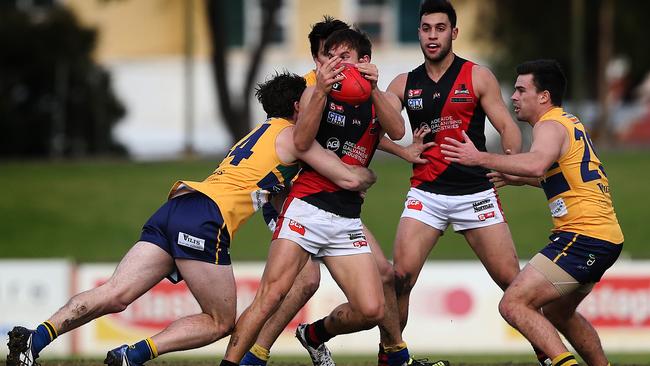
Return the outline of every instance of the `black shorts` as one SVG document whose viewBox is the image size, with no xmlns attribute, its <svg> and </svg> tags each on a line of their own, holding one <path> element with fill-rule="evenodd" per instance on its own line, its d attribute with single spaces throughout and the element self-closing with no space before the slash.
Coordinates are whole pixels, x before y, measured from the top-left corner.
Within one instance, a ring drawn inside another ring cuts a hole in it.
<svg viewBox="0 0 650 366">
<path fill-rule="evenodd" d="M 539 252 L 555 263 L 575 279 L 582 284 L 599 281 L 606 270 L 614 264 L 621 252 L 623 244 L 617 244 L 583 235 L 570 232 L 558 232 L 553 234 L 548 238 L 551 240 L 549 244 Z"/>
<path fill-rule="evenodd" d="M 202 193 L 192 192 L 169 200 L 159 208 L 143 226 L 140 240 L 152 243 L 160 247 L 168 253 L 175 259 L 189 259 L 224 265 L 231 265 L 230 250 L 230 237 L 219 208 L 216 203 Z M 180 277 L 171 276 L 172 282 L 178 282 Z"/>
</svg>

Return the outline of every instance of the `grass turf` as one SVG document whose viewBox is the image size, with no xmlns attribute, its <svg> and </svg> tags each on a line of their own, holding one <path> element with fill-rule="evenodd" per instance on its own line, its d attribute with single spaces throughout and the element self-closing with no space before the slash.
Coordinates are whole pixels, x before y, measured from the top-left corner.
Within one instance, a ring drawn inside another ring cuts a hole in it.
<svg viewBox="0 0 650 366">
<path fill-rule="evenodd" d="M 22 161 L 1 163 L 0 168 L 4 191 L 0 200 L 0 228 L 3 234 L 1 258 L 68 257 L 78 261 L 118 261 L 138 237 L 143 223 L 164 202 L 169 189 L 176 179 L 202 180 L 216 167 L 216 160 L 143 163 L 120 161 L 43 162 Z M 609 177 L 616 210 L 626 238 L 623 256 L 638 259 L 650 259 L 650 247 L 644 243 L 650 231 L 645 223 L 645 214 L 650 193 L 650 154 L 646 152 L 612 152 L 599 155 L 604 162 Z M 371 167 L 377 172 L 379 180 L 368 193 L 362 216 L 365 223 L 375 235 L 389 257 L 396 228 L 402 210 L 404 197 L 409 185 L 410 165 L 396 159 L 377 157 Z M 551 225 L 550 217 L 543 192 L 533 187 L 508 187 L 500 190 L 501 199 L 520 257 L 527 260 L 545 244 Z M 232 252 L 234 260 L 265 260 L 270 234 L 260 217 L 256 215 L 240 229 L 233 241 Z M 430 256 L 431 259 L 471 259 L 475 257 L 461 235 L 448 230 Z"/>
</svg>

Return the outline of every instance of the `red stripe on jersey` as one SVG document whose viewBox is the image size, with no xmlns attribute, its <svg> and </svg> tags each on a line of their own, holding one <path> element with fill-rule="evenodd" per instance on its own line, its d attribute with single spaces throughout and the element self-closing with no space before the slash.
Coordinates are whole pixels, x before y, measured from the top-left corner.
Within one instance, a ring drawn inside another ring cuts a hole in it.
<svg viewBox="0 0 650 366">
<path fill-rule="evenodd" d="M 462 66 L 448 94 L 439 116 L 438 124 L 433 129 L 435 136 L 434 141 L 438 144 L 427 150 L 421 155 L 429 161 L 427 164 L 420 164 L 414 165 L 413 174 L 411 178 L 411 187 L 417 187 L 424 182 L 431 182 L 435 180 L 448 168 L 451 163 L 445 159 L 441 152 L 440 144 L 445 143 L 444 137 L 449 137 L 463 142 L 461 131 L 467 132 L 474 113 L 475 107 L 479 100 L 473 90 L 472 75 L 472 69 L 475 64 L 467 60 Z"/>
</svg>

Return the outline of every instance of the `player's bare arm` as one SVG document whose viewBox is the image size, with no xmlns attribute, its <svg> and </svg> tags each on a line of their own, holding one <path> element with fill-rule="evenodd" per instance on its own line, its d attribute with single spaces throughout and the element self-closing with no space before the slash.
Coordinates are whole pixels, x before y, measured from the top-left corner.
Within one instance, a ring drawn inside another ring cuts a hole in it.
<svg viewBox="0 0 650 366">
<path fill-rule="evenodd" d="M 501 136 L 501 141 L 503 152 L 509 151 L 516 154 L 521 151 L 521 134 L 520 130 L 511 116 L 503 100 L 500 88 L 497 79 L 489 69 L 483 66 L 475 65 L 472 70 L 472 77 L 475 91 L 479 98 L 482 107 L 491 123 Z"/>
<path fill-rule="evenodd" d="M 428 128 L 418 128 L 413 133 L 413 139 L 411 144 L 407 146 L 402 146 L 394 142 L 387 137 L 383 137 L 380 141 L 378 148 L 397 156 L 413 164 L 424 164 L 428 163 L 428 160 L 421 157 L 422 152 L 437 144 L 433 142 L 424 143 L 424 137 L 432 131 Z"/>
<path fill-rule="evenodd" d="M 522 177 L 514 175 L 502 173 L 497 171 L 493 171 L 489 173 L 488 172 L 487 176 L 497 189 L 508 185 L 515 186 L 529 185 L 540 188 L 541 186 L 540 182 L 538 178 Z"/>
<path fill-rule="evenodd" d="M 334 56 L 317 69 L 317 81 L 315 86 L 309 87 L 304 91 L 300 101 L 300 113 L 296 122 L 296 128 L 293 136 L 295 146 L 298 150 L 303 151 L 309 149 L 318 131 L 323 109 L 327 100 L 327 96 L 331 90 L 333 84 L 344 79 L 340 73 L 345 68 L 339 65 L 341 58 Z"/>
<path fill-rule="evenodd" d="M 294 147 L 293 142 L 295 127 L 287 127 L 280 133 L 276 139 L 275 145 L 278 156 L 283 163 L 290 163 L 296 160 L 302 160 L 324 176 L 343 189 L 355 191 L 366 191 L 376 180 L 376 175 L 369 169 L 359 166 L 352 166 L 344 163 L 332 152 L 325 149 L 316 142 L 312 142 L 311 146 L 304 152 Z"/>
<path fill-rule="evenodd" d="M 392 140 L 397 140 L 403 137 L 405 132 L 404 121 L 401 114 L 402 105 L 398 97 L 388 92 L 384 92 L 379 89 L 377 85 L 379 74 L 376 65 L 369 63 L 360 63 L 356 65 L 357 68 L 371 84 L 371 99 L 375 108 L 379 122 L 386 133 Z"/>
<path fill-rule="evenodd" d="M 465 132 L 462 132 L 464 143 L 446 136 L 444 144 L 440 145 L 446 160 L 469 166 L 480 166 L 507 174 L 534 178 L 541 177 L 546 171 L 562 154 L 568 147 L 567 135 L 562 126 L 554 121 L 548 121 L 534 125 L 533 130 L 533 144 L 529 152 L 512 155 L 501 155 L 478 151 Z"/>
<path fill-rule="evenodd" d="M 418 141 L 419 135 L 423 133 L 422 138 L 429 132 L 423 130 L 418 133 L 416 129 L 413 136 L 413 143 L 406 147 L 400 145 L 385 137 L 381 139 L 378 148 L 383 151 L 390 153 L 403 159 L 411 163 L 419 164 L 423 164 L 427 162 L 426 160 L 421 158 L 420 155 L 423 151 L 436 144 L 432 143 L 422 144 L 422 140 Z M 386 92 L 395 96 L 399 102 L 399 109 L 401 113 L 403 106 L 403 97 L 408 73 L 402 73 L 393 79 L 387 89 Z"/>
</svg>

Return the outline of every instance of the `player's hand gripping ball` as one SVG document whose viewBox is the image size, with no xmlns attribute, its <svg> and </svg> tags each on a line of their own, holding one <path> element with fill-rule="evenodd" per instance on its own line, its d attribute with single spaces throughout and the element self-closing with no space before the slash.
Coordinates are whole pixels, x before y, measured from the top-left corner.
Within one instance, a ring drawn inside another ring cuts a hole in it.
<svg viewBox="0 0 650 366">
<path fill-rule="evenodd" d="M 345 63 L 340 63 L 345 68 L 341 73 L 344 78 L 342 81 L 333 84 L 330 94 L 335 100 L 353 105 L 357 105 L 369 100 L 371 93 L 371 84 L 358 70 L 353 64 Z"/>
</svg>

